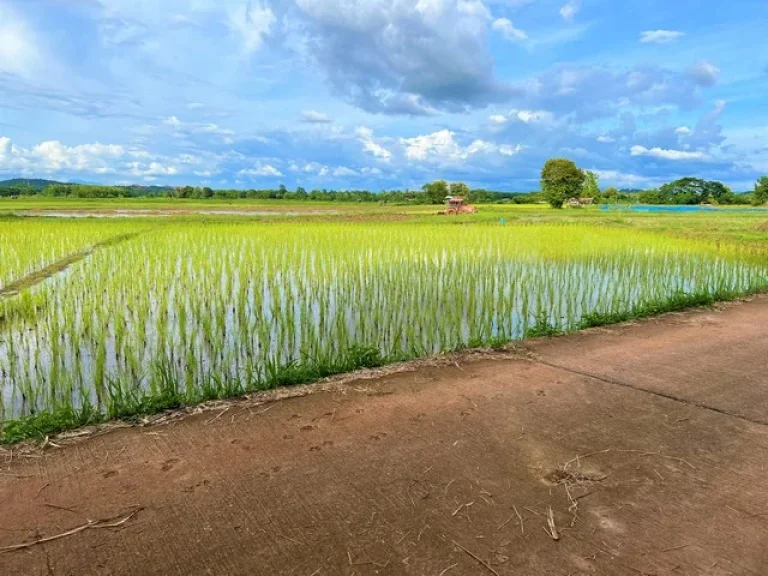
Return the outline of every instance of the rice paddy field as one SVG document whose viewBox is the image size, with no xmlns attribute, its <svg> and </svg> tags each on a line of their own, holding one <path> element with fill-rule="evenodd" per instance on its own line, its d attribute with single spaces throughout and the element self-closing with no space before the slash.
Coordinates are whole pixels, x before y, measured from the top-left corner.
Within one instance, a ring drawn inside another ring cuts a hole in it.
<svg viewBox="0 0 768 576">
<path fill-rule="evenodd" d="M 127 418 L 185 404 L 319 379 L 324 376 L 468 347 L 499 346 L 513 340 L 558 333 L 768 291 L 768 213 L 666 214 L 617 214 L 595 210 L 552 211 L 539 208 L 490 207 L 475 217 L 439 218 L 432 207 L 384 209 L 336 206 L 333 214 L 287 215 L 215 216 L 192 212 L 154 217 L 88 218 L 0 217 L 0 438 L 11 441 L 112 418 Z M 63 203 L 50 210 L 88 210 Z"/>
</svg>

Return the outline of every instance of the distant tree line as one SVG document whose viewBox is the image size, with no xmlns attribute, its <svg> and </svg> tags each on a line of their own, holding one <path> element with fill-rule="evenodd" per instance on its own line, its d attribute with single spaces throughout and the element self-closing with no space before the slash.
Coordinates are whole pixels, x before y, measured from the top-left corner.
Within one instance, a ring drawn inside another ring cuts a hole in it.
<svg viewBox="0 0 768 576">
<path fill-rule="evenodd" d="M 503 192 L 471 187 L 464 183 L 439 180 L 426 184 L 419 190 L 401 190 L 374 192 L 367 190 L 338 190 L 316 189 L 309 191 L 301 187 L 291 190 L 283 185 L 273 189 L 215 189 L 197 186 L 170 187 L 154 186 L 116 186 L 60 183 L 43 180 L 12 180 L 0 182 L 0 197 L 33 196 L 87 198 L 110 198 L 157 197 L 187 199 L 241 199 L 402 204 L 442 204 L 446 196 L 461 196 L 472 204 L 520 204 L 547 203 L 558 208 L 573 199 L 580 200 L 587 198 L 596 203 L 689 204 L 750 204 L 759 205 L 768 204 L 768 176 L 760 177 L 752 192 L 737 194 L 720 182 L 690 177 L 683 178 L 654 189 L 640 190 L 620 190 L 614 187 L 601 189 L 597 173 L 580 169 L 570 159 L 549 159 L 542 170 L 541 191 L 531 192 Z"/>
<path fill-rule="evenodd" d="M 34 186 L 14 181 L 0 185 L 0 196 L 31 196 L 85 198 L 113 198 L 158 197 L 186 199 L 229 199 L 288 200 L 330 202 L 388 203 L 393 204 L 442 204 L 447 195 L 463 195 L 472 203 L 533 203 L 541 201 L 540 193 L 501 192 L 482 189 L 470 189 L 465 183 L 449 183 L 443 179 L 423 186 L 421 190 L 388 191 L 374 192 L 366 190 L 345 190 L 341 191 L 322 189 L 306 190 L 302 186 L 290 191 L 284 184 L 274 189 L 213 189 L 209 187 L 192 186 L 174 187 L 113 186 L 81 184 L 52 183 L 42 186 Z"/>
<path fill-rule="evenodd" d="M 632 202 L 644 204 L 671 205 L 688 205 L 711 204 L 721 205 L 738 204 L 749 204 L 760 205 L 768 203 L 768 177 L 759 178 L 752 193 L 737 194 L 721 182 L 689 177 L 682 178 L 653 189 L 634 191 L 620 191 L 612 187 L 601 190 L 598 183 L 599 177 L 595 172 L 580 170 L 573 161 L 563 158 L 549 159 L 541 171 L 541 187 L 544 200 L 554 208 L 561 208 L 566 202 L 588 198 L 597 203 Z"/>
<path fill-rule="evenodd" d="M 392 204 L 442 204 L 447 195 L 464 195 L 468 201 L 476 203 L 533 203 L 540 200 L 539 193 L 523 193 L 491 191 L 483 189 L 470 189 L 465 183 L 449 183 L 443 179 L 423 186 L 421 190 L 389 191 L 374 192 L 366 190 L 345 190 L 341 191 L 322 189 L 308 191 L 301 186 L 292 191 L 281 185 L 276 189 L 250 189 L 246 190 L 230 189 L 214 189 L 187 186 L 174 188 L 167 192 L 167 197 L 201 199 L 207 198 L 228 199 L 292 200 L 305 201 L 333 202 L 383 203 Z"/>
</svg>

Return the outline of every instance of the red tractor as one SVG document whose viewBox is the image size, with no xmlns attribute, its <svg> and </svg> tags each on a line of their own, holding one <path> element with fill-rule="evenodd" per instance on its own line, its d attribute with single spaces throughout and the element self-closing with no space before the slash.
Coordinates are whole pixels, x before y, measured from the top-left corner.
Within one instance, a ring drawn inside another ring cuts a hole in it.
<svg viewBox="0 0 768 576">
<path fill-rule="evenodd" d="M 447 196 L 445 199 L 446 205 L 446 209 L 437 213 L 441 215 L 472 214 L 477 212 L 477 208 L 473 205 L 465 204 L 465 200 L 463 197 L 453 196 Z"/>
</svg>

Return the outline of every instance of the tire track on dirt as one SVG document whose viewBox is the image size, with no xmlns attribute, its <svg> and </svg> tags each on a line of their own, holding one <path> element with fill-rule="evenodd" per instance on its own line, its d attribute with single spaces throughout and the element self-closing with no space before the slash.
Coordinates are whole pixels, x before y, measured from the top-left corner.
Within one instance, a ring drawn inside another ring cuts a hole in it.
<svg viewBox="0 0 768 576">
<path fill-rule="evenodd" d="M 627 382 L 586 371 L 568 367 L 547 361 L 535 355 L 529 356 L 529 360 L 555 369 L 564 371 L 572 374 L 581 376 L 604 383 L 631 389 L 636 391 L 671 400 L 719 414 L 729 416 L 743 421 L 762 426 L 768 426 L 768 420 L 752 418 L 746 415 L 733 412 L 692 399 L 679 396 L 672 394 L 646 388 Z"/>
</svg>

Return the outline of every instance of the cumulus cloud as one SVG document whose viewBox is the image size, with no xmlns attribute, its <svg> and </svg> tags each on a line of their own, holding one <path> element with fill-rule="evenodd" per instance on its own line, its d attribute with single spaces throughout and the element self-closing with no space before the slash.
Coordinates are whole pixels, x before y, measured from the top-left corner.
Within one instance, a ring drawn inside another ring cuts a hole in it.
<svg viewBox="0 0 768 576">
<path fill-rule="evenodd" d="M 265 5 L 259 0 L 253 0 L 242 4 L 230 12 L 228 23 L 230 31 L 241 41 L 243 51 L 246 55 L 250 55 L 261 48 L 265 38 L 270 32 L 272 27 L 276 20 L 275 16 L 270 7 Z"/>
<path fill-rule="evenodd" d="M 684 35 L 684 33 L 679 31 L 667 30 L 659 29 L 661 30 L 650 30 L 641 32 L 641 37 L 640 39 L 641 43 L 648 43 L 663 44 L 672 42 L 678 39 Z"/>
<path fill-rule="evenodd" d="M 30 147 L 17 146 L 7 137 L 0 137 L 0 173 L 4 174 L 37 177 L 41 175 L 53 175 L 65 178 L 72 175 L 115 176 L 138 177 L 150 181 L 160 177 L 170 177 L 216 171 L 219 159 L 207 153 L 204 158 L 194 154 L 186 153 L 170 156 L 154 154 L 145 149 L 117 144 L 104 144 L 99 142 L 75 145 L 68 145 L 56 140 L 45 141 Z"/>
<path fill-rule="evenodd" d="M 490 19 L 487 7 L 479 0 L 420 0 L 416 3 L 397 0 L 383 0 L 376 2 L 350 2 L 346 0 L 297 0 L 307 40 L 307 52 L 327 77 L 335 92 L 353 104 L 365 110 L 378 113 L 422 115 L 438 110 L 458 111 L 505 98 L 509 90 L 495 79 L 487 41 Z"/>
<path fill-rule="evenodd" d="M 411 138 L 404 138 L 399 141 L 405 148 L 406 157 L 410 160 L 427 160 L 431 158 L 442 161 L 445 160 L 454 160 L 462 158 L 465 155 L 463 150 L 454 139 L 454 133 L 446 129 L 431 134 L 419 136 Z"/>
<path fill-rule="evenodd" d="M 680 126 L 675 129 L 675 133 L 679 135 L 686 136 L 691 134 L 691 129 L 686 126 Z"/>
<path fill-rule="evenodd" d="M 350 168 L 343 166 L 339 166 L 334 170 L 333 175 L 335 177 L 345 177 L 358 176 L 358 172 Z"/>
<path fill-rule="evenodd" d="M 124 157 L 127 152 L 123 146 L 98 143 L 68 146 L 56 140 L 46 141 L 29 148 L 19 147 L 13 144 L 10 138 L 3 136 L 0 140 L 0 171 L 7 172 L 17 171 L 27 175 L 37 173 L 43 173 L 47 174 L 69 172 L 101 174 L 110 174 L 115 172 L 114 161 Z"/>
<path fill-rule="evenodd" d="M 316 162 L 308 162 L 303 164 L 293 163 L 289 166 L 289 170 L 293 172 L 301 172 L 307 174 L 315 174 L 324 175 L 328 173 L 328 167 Z"/>
<path fill-rule="evenodd" d="M 367 127 L 359 127 L 356 131 L 359 140 L 363 145 L 363 149 L 366 153 L 370 153 L 375 157 L 385 161 L 389 161 L 392 155 L 391 152 L 375 141 L 372 130 Z"/>
<path fill-rule="evenodd" d="M 646 177 L 632 173 L 627 173 L 615 170 L 607 170 L 591 169 L 603 182 L 614 186 L 635 188 L 648 186 L 651 180 Z"/>
<path fill-rule="evenodd" d="M 0 137 L 0 159 L 4 158 L 9 157 L 12 151 L 12 143 L 10 138 L 6 137 Z"/>
<path fill-rule="evenodd" d="M 549 69 L 534 77 L 514 85 L 521 95 L 515 98 L 524 105 L 541 107 L 558 116 L 570 115 L 580 122 L 618 114 L 622 107 L 639 106 L 672 106 L 689 109 L 699 103 L 699 89 L 701 82 L 683 73 L 654 65 L 640 65 L 629 68 L 618 68 L 595 65 L 562 64 Z"/>
<path fill-rule="evenodd" d="M 489 116 L 489 120 L 496 125 L 502 125 L 511 122 L 519 122 L 525 124 L 551 125 L 555 123 L 555 118 L 553 114 L 545 110 L 537 110 L 513 109 L 506 115 L 501 115 L 497 114 Z"/>
<path fill-rule="evenodd" d="M 550 124 L 554 123 L 554 115 L 548 111 L 542 110 L 512 110 L 509 115 L 511 119 L 519 121 L 526 124 Z"/>
<path fill-rule="evenodd" d="M 617 140 L 613 137 L 605 135 L 601 135 L 596 138 L 597 141 L 601 143 L 612 143 L 616 141 Z"/>
<path fill-rule="evenodd" d="M 523 151 L 525 147 L 519 144 L 514 146 L 508 145 L 501 145 L 498 149 L 500 154 L 504 156 L 513 156 Z"/>
<path fill-rule="evenodd" d="M 646 156 L 654 158 L 675 161 L 704 160 L 708 158 L 707 154 L 700 151 L 692 152 L 679 150 L 667 149 L 656 147 L 650 149 L 640 145 L 633 145 L 630 150 L 631 156 Z"/>
<path fill-rule="evenodd" d="M 302 112 L 302 122 L 309 123 L 330 123 L 330 118 L 326 114 L 313 110 L 307 110 Z"/>
<path fill-rule="evenodd" d="M 281 177 L 283 176 L 282 172 L 270 164 L 263 164 L 254 168 L 244 169 L 237 172 L 238 176 L 257 177 Z"/>
<path fill-rule="evenodd" d="M 446 129 L 410 138 L 401 138 L 399 143 L 403 146 L 405 156 L 408 160 L 413 161 L 441 164 L 451 164 L 461 163 L 472 157 L 499 154 L 506 156 L 512 156 L 523 150 L 522 146 L 499 145 L 477 138 L 464 147 L 456 140 L 454 132 Z"/>
<path fill-rule="evenodd" d="M 493 21 L 492 26 L 493 30 L 500 32 L 507 40 L 516 41 L 525 41 L 528 37 L 526 32 L 520 29 L 516 28 L 510 20 L 506 18 L 499 18 Z"/>
<path fill-rule="evenodd" d="M 581 0 L 570 0 L 560 8 L 559 12 L 561 17 L 566 20 L 572 20 L 581 9 Z"/>
<path fill-rule="evenodd" d="M 147 164 L 135 161 L 124 164 L 128 174 L 135 176 L 139 176 L 148 179 L 153 179 L 157 176 L 172 176 L 179 173 L 178 167 L 166 165 L 156 161 L 153 161 Z"/>
<path fill-rule="evenodd" d="M 358 177 L 362 175 L 381 175 L 382 171 L 375 167 L 365 167 L 357 169 L 347 166 L 338 166 L 332 169 L 328 166 L 315 162 L 311 162 L 301 165 L 296 163 L 292 163 L 289 168 L 292 172 L 297 172 L 303 174 L 311 174 L 320 177 L 332 176 L 336 178 L 345 178 Z"/>
<path fill-rule="evenodd" d="M 718 80 L 720 72 L 719 68 L 718 68 L 706 60 L 701 60 L 688 69 L 687 74 L 690 79 L 696 84 L 703 87 L 710 87 L 715 85 Z"/>
</svg>

